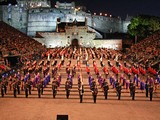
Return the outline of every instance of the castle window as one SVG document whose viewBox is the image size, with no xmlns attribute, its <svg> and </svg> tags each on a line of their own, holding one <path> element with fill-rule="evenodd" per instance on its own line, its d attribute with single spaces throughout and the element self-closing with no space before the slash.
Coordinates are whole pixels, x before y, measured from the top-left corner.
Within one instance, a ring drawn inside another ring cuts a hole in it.
<svg viewBox="0 0 160 120">
<path fill-rule="evenodd" d="M 70 17 L 69 21 L 73 21 Z"/>
</svg>

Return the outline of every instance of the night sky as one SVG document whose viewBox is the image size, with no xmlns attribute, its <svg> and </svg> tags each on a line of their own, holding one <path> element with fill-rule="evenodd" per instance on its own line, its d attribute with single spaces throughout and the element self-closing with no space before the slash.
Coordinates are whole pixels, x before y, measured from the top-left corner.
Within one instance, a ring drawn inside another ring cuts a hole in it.
<svg viewBox="0 0 160 120">
<path fill-rule="evenodd" d="M 64 2 L 68 2 L 75 1 L 76 3 L 76 5 L 82 5 L 86 6 L 88 10 L 90 10 L 93 14 L 94 12 L 98 13 L 102 12 L 103 13 L 112 14 L 114 16 L 119 16 L 123 18 L 125 18 L 127 14 L 130 16 L 134 16 L 140 14 L 152 15 L 156 16 L 160 16 L 160 0 L 60 0 L 58 1 Z M 54 6 L 57 0 L 51 0 L 53 6 Z M 16 0 L 7 0 L 13 2 Z"/>
<path fill-rule="evenodd" d="M 62 1 L 76 1 L 81 4 L 83 4 L 92 12 L 94 12 L 101 13 L 99 12 L 111 14 L 115 16 L 119 16 L 123 18 L 125 18 L 127 14 L 130 16 L 134 16 L 138 14 L 144 14 L 149 15 L 160 16 L 160 0 L 59 0 Z M 51 1 L 55 1 L 57 0 L 53 0 Z"/>
</svg>

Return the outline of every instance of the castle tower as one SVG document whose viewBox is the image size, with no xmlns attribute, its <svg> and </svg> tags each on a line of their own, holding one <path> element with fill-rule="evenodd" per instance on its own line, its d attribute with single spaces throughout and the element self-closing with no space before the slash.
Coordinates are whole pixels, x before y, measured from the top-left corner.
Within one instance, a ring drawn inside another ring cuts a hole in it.
<svg viewBox="0 0 160 120">
<path fill-rule="evenodd" d="M 51 5 L 50 1 L 48 0 L 17 0 L 18 5 L 19 4 L 23 4 L 28 6 L 27 7 L 28 9 L 42 7 L 50 7 Z"/>
</svg>

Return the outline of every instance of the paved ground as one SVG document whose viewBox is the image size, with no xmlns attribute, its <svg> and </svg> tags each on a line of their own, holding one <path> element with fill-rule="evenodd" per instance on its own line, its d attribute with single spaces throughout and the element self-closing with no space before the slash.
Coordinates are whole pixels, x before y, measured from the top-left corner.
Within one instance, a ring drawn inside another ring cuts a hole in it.
<svg viewBox="0 0 160 120">
<path fill-rule="evenodd" d="M 69 115 L 69 120 L 143 120 L 159 120 L 160 118 L 159 111 L 160 113 L 160 100 L 152 101 L 152 102 L 145 100 L 146 101 L 138 100 L 133 101 L 129 100 L 119 100 L 121 101 L 115 100 L 97 101 L 96 105 L 90 100 L 84 100 L 84 103 L 80 104 L 78 99 L 48 99 L 28 98 L 29 99 L 23 98 L 0 98 L 0 120 L 52 120 L 56 120 L 57 113 L 58 114 L 65 114 Z"/>
<path fill-rule="evenodd" d="M 60 95 L 55 99 L 52 98 L 51 88 L 46 88 L 51 91 L 46 90 L 42 96 L 42 98 L 37 98 L 37 91 L 32 91 L 33 95 L 28 97 L 30 98 L 25 98 L 24 92 L 21 93 L 17 98 L 13 98 L 13 92 L 11 91 L 3 98 L 0 97 L 0 120 L 56 120 L 56 118 L 57 114 L 64 115 L 69 115 L 69 120 L 160 120 L 160 102 L 159 89 L 157 94 L 154 94 L 153 102 L 149 101 L 149 98 L 145 98 L 145 93 L 141 93 L 141 91 L 137 90 L 138 94 L 136 94 L 136 96 L 135 101 L 132 101 L 127 92 L 123 93 L 120 101 L 117 100 L 116 93 L 112 92 L 109 93 L 109 95 L 108 100 L 104 100 L 103 92 L 99 92 L 99 93 L 96 104 L 93 103 L 92 97 L 90 91 L 84 93 L 88 95 L 83 97 L 88 99 L 84 99 L 83 103 L 79 103 L 78 92 L 74 92 L 75 96 L 72 96 L 72 91 L 70 99 L 66 99 L 65 96 L 65 92 L 60 92 L 63 94 L 62 95 L 57 94 Z M 84 77 L 84 83 L 88 85 L 88 80 L 86 75 L 85 68 L 84 68 L 82 72 Z M 65 82 L 66 78 L 64 80 L 64 76 L 67 76 L 62 74 L 62 79 L 63 83 Z M 60 73 L 64 73 L 63 69 Z M 90 65 L 93 64 L 91 60 Z M 76 86 L 73 88 L 77 90 Z M 112 89 L 110 89 L 110 91 L 115 91 Z M 105 63 L 107 66 L 107 61 Z M 112 72 L 109 74 L 112 75 Z M 76 61 L 73 62 L 76 63 Z M 93 69 L 92 72 L 93 74 Z M 102 74 L 102 69 L 101 72 Z"/>
</svg>

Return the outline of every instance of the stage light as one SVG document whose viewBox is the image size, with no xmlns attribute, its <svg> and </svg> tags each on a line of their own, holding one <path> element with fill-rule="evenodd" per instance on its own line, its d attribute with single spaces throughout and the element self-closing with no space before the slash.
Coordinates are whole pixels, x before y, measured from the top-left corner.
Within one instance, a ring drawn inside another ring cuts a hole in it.
<svg viewBox="0 0 160 120">
<path fill-rule="evenodd" d="M 102 13 L 100 13 L 100 16 L 102 16 Z"/>
<path fill-rule="evenodd" d="M 104 15 L 107 16 L 107 14 Z"/>
</svg>

